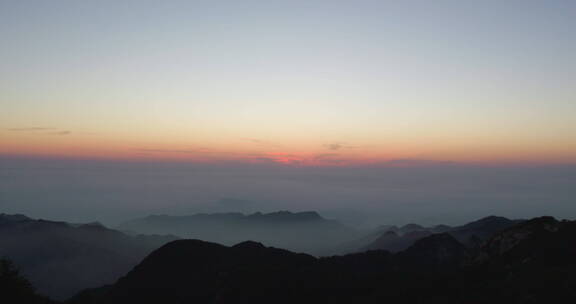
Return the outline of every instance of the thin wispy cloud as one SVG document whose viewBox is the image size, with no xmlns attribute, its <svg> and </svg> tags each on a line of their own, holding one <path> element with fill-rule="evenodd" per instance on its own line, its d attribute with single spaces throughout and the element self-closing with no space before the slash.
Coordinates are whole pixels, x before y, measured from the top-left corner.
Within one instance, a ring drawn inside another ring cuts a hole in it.
<svg viewBox="0 0 576 304">
<path fill-rule="evenodd" d="M 9 131 L 26 131 L 30 132 L 41 131 L 45 131 L 58 130 L 57 128 L 47 127 L 22 127 L 18 128 L 8 128 Z"/>
<path fill-rule="evenodd" d="M 338 142 L 334 142 L 332 143 L 327 143 L 323 145 L 323 147 L 329 150 L 336 151 L 343 149 L 351 149 L 356 148 L 355 146 L 344 144 L 346 143 Z"/>
<path fill-rule="evenodd" d="M 60 131 L 45 133 L 48 134 L 53 135 L 57 135 L 62 136 L 69 135 L 73 132 L 66 130 L 62 130 L 64 131 Z"/>
<path fill-rule="evenodd" d="M 337 153 L 321 153 L 323 154 L 318 154 L 314 156 L 314 159 L 317 160 L 321 160 L 330 159 L 339 156 L 339 154 Z"/>
<path fill-rule="evenodd" d="M 195 153 L 193 154 L 200 153 L 207 153 L 210 151 L 206 149 L 155 149 L 143 148 L 139 148 L 135 150 L 142 152 L 159 153 Z"/>
<path fill-rule="evenodd" d="M 277 147 L 281 146 L 280 144 L 266 140 L 255 138 L 240 138 L 241 140 L 246 141 L 262 146 L 273 147 Z"/>
<path fill-rule="evenodd" d="M 198 156 L 204 158 L 220 158 L 243 159 L 252 159 L 256 157 L 260 157 L 263 155 L 258 153 L 235 153 L 231 152 L 217 151 L 205 148 L 185 149 L 174 149 L 152 148 L 136 148 L 135 151 L 143 153 L 178 154 L 188 154 L 192 156 Z"/>
<path fill-rule="evenodd" d="M 16 128 L 10 128 L 6 129 L 9 131 L 18 132 L 30 132 L 35 134 L 48 135 L 54 135 L 63 136 L 72 134 L 71 130 L 67 130 L 51 127 L 20 127 Z"/>
<path fill-rule="evenodd" d="M 341 147 L 342 149 L 342 145 L 339 143 L 329 143 L 331 144 L 326 144 L 323 146 L 330 150 L 335 150 L 335 151 L 340 149 Z"/>
</svg>

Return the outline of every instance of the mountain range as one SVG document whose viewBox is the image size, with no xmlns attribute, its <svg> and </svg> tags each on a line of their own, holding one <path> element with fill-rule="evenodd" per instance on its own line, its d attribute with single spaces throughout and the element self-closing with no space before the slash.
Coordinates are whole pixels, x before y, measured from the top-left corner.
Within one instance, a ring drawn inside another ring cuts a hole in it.
<svg viewBox="0 0 576 304">
<path fill-rule="evenodd" d="M 135 236 L 107 228 L 99 224 L 78 224 L 30 219 L 24 215 L 4 215 L 0 216 L 0 255 L 10 258 L 21 273 L 9 262 L 0 259 L 0 294 L 11 303 L 54 303 L 75 294 L 63 303 L 70 304 L 159 303 L 440 303 L 564 303 L 576 300 L 576 221 L 559 221 L 551 217 L 541 217 L 528 220 L 513 220 L 492 216 L 460 226 L 452 227 L 442 225 L 427 228 L 414 223 L 400 227 L 383 226 L 351 243 L 372 244 L 391 236 L 410 239 L 411 243 L 395 250 L 369 249 L 347 254 L 320 257 L 269 246 L 256 241 L 246 240 L 233 245 L 226 245 L 195 239 L 179 239 L 173 236 L 143 235 Z M 316 213 L 281 213 L 241 215 L 235 214 L 198 215 L 195 217 L 227 217 L 257 222 L 287 222 L 291 225 L 324 220 Z"/>
<path fill-rule="evenodd" d="M 452 227 L 445 225 L 439 225 L 432 227 L 425 227 L 415 224 L 408 224 L 401 227 L 393 226 L 383 226 L 378 229 L 377 233 L 371 233 L 372 239 L 376 235 L 378 237 L 366 245 L 357 247 L 356 251 L 362 251 L 380 249 L 395 252 L 407 249 L 418 240 L 436 233 L 448 233 L 461 243 L 470 248 L 476 247 L 495 233 L 521 222 L 523 220 L 512 220 L 502 217 L 494 216 L 490 216 L 459 226 Z M 368 236 L 365 241 L 372 240 Z"/>
<path fill-rule="evenodd" d="M 394 303 L 566 303 L 576 301 L 576 260 L 576 222 L 558 221 L 549 217 L 542 217 L 518 223 L 494 234 L 475 250 L 471 250 L 449 233 L 436 233 L 418 240 L 405 250 L 396 253 L 380 250 L 321 258 L 266 246 L 250 241 L 228 246 L 197 240 L 181 240 L 172 242 L 156 250 L 125 276 L 112 285 L 100 289 L 88 290 L 71 299 L 70 303 L 78 304 L 93 303 Z"/>
<path fill-rule="evenodd" d="M 267 245 L 316 255 L 325 253 L 328 249 L 340 243 L 350 241 L 360 236 L 359 232 L 334 220 L 325 219 L 316 212 L 312 211 L 306 212 L 300 212 L 278 211 L 280 212 L 264 213 L 257 212 L 252 214 L 232 213 L 196 214 L 195 215 L 183 216 L 154 215 L 129 221 L 120 225 L 118 229 L 122 231 L 128 231 L 149 234 L 170 234 L 185 238 L 199 239 L 228 245 L 232 245 L 247 240 L 257 241 Z"/>
</svg>

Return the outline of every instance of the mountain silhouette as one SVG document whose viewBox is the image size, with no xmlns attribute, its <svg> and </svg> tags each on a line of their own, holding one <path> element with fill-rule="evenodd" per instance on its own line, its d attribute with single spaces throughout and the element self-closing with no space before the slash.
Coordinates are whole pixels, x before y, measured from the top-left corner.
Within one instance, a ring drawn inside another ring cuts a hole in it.
<svg viewBox="0 0 576 304">
<path fill-rule="evenodd" d="M 407 281 L 397 276 L 422 272 L 432 276 L 459 268 L 466 256 L 465 247 L 449 235 L 441 234 L 422 240 L 404 252 L 395 255 L 385 251 L 370 251 L 342 256 L 318 258 L 308 255 L 265 246 L 257 242 L 247 241 L 230 247 L 197 240 L 182 240 L 169 243 L 151 254 L 141 263 L 111 287 L 106 287 L 104 292 L 90 298 L 89 294 L 80 294 L 69 303 L 256 303 L 308 303 L 329 302 L 336 303 L 369 301 L 391 297 L 381 291 L 388 285 L 393 286 Z"/>
<path fill-rule="evenodd" d="M 81 293 L 69 302 L 78 304 L 93 303 L 444 303 L 566 303 L 576 300 L 576 280 L 574 276 L 576 269 L 576 223 L 545 217 L 521 222 L 496 233 L 476 249 L 467 247 L 449 233 L 432 234 L 417 241 L 406 249 L 397 253 L 380 250 L 374 250 L 346 255 L 317 258 L 309 255 L 266 246 L 257 242 L 249 241 L 230 246 L 196 240 L 181 240 L 172 242 L 156 250 L 114 285 Z"/>
<path fill-rule="evenodd" d="M 481 242 L 498 232 L 503 230 L 517 223 L 521 222 L 521 220 L 511 220 L 503 217 L 489 216 L 460 226 L 452 227 L 445 225 L 439 225 L 432 227 L 425 227 L 415 224 L 408 224 L 399 228 L 395 226 L 389 226 L 381 232 L 380 236 L 374 239 L 366 245 L 359 246 L 354 250 L 359 251 L 381 249 L 396 252 L 406 249 L 417 241 L 432 234 L 441 233 L 447 233 L 451 235 L 461 243 L 470 248 L 475 248 L 480 246 Z M 355 244 L 361 244 L 360 241 Z"/>
<path fill-rule="evenodd" d="M 461 267 L 469 258 L 469 253 L 466 247 L 457 241 L 454 237 L 447 233 L 435 234 L 420 239 L 411 246 L 396 255 L 397 262 L 402 265 L 402 269 L 417 272 L 429 271 L 434 272 L 441 272 L 452 271 Z"/>
<path fill-rule="evenodd" d="M 71 296 L 79 291 L 88 287 L 98 287 L 104 284 L 112 283 L 129 270 L 153 250 L 168 242 L 173 241 L 177 237 L 165 236 L 129 236 L 121 232 L 109 229 L 97 223 L 87 224 L 71 224 L 63 222 L 40 220 L 35 220 L 22 215 L 12 215 L 0 214 L 0 255 L 11 259 L 37 289 L 39 293 L 58 299 L 63 299 Z"/>
<path fill-rule="evenodd" d="M 478 243 L 488 239 L 495 234 L 524 221 L 522 220 L 512 220 L 504 217 L 492 216 L 488 216 L 461 226 L 455 227 L 447 231 L 449 233 L 462 243 L 470 247 L 478 246 Z"/>
<path fill-rule="evenodd" d="M 334 220 L 329 220 L 322 217 L 316 212 L 298 212 L 280 211 L 269 213 L 262 213 L 258 212 L 247 215 L 240 213 L 225 213 L 199 214 L 184 216 L 155 215 L 133 220 L 122 224 L 118 228 L 124 231 L 135 231 L 139 233 L 156 234 L 173 234 L 185 238 L 199 239 L 228 245 L 232 245 L 247 240 L 252 240 L 260 242 L 266 245 L 313 254 L 322 254 L 326 249 L 343 242 L 354 239 L 359 236 L 358 232 Z"/>
<path fill-rule="evenodd" d="M 378 249 L 383 250 L 394 252 L 402 251 L 409 247 L 417 241 L 432 234 L 432 232 L 425 230 L 410 230 L 410 232 L 400 235 L 393 231 L 388 231 L 383 234 L 377 239 L 369 245 L 361 249 L 361 251 Z"/>
</svg>

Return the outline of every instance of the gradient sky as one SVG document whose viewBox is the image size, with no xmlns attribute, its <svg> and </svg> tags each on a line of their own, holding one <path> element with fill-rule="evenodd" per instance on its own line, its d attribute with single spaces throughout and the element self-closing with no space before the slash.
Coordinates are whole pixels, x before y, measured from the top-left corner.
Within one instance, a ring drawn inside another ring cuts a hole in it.
<svg viewBox="0 0 576 304">
<path fill-rule="evenodd" d="M 450 161 L 492 163 L 576 163 L 576 1 L 491 1 L 312 1 L 48 1 L 0 0 L 0 154 L 95 158 L 189 160 L 204 162 L 266 162 L 307 165 L 392 164 L 413 164 Z"/>
</svg>

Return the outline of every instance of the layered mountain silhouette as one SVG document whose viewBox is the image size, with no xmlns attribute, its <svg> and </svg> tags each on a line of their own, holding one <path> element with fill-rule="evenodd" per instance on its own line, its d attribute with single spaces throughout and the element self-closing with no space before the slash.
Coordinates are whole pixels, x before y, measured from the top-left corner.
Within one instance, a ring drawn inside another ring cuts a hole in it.
<svg viewBox="0 0 576 304">
<path fill-rule="evenodd" d="M 439 225 L 432 227 L 425 227 L 415 224 L 408 224 L 402 227 L 390 226 L 383 226 L 379 228 L 377 233 L 372 233 L 370 237 L 364 238 L 364 244 L 357 242 L 355 251 L 362 251 L 379 249 L 394 252 L 402 251 L 413 245 L 416 241 L 436 233 L 447 233 L 451 235 L 461 243 L 470 248 L 476 248 L 485 240 L 500 231 L 523 221 L 521 220 L 512 220 L 502 217 L 491 216 L 460 226 L 452 227 L 445 225 Z M 351 246 L 347 245 L 348 250 L 354 250 Z M 375 235 L 378 235 L 375 239 Z"/>
<path fill-rule="evenodd" d="M 360 236 L 357 231 L 334 220 L 329 220 L 322 217 L 316 212 L 298 212 L 281 211 L 270 213 L 255 213 L 247 215 L 240 213 L 227 213 L 199 214 L 184 216 L 155 215 L 129 221 L 119 226 L 119 230 L 151 234 L 171 234 L 187 238 L 200 239 L 228 245 L 232 245 L 247 240 L 252 240 L 264 243 L 268 246 L 272 246 L 287 249 L 298 252 L 304 252 L 312 254 L 320 254 L 336 244 L 352 240 Z"/>
<path fill-rule="evenodd" d="M 543 217 L 517 223 L 495 234 L 473 251 L 448 232 L 432 234 L 417 241 L 405 250 L 396 253 L 380 250 L 321 258 L 266 246 L 250 241 L 228 246 L 197 240 L 181 240 L 172 242 L 156 250 L 113 286 L 82 292 L 69 303 L 327 303 L 566 303 L 576 301 L 576 260 L 576 223 Z"/>
<path fill-rule="evenodd" d="M 414 239 L 411 244 L 394 252 L 379 249 L 337 256 L 319 257 L 268 246 L 256 241 L 243 241 L 232 246 L 192 239 L 177 240 L 169 236 L 131 236 L 96 224 L 75 224 L 31 219 L 22 215 L 4 215 L 0 216 L 0 255 L 9 257 L 15 264 L 0 259 L 0 298 L 7 303 L 52 303 L 82 289 L 65 304 L 161 303 L 464 303 L 567 303 L 576 301 L 576 221 L 559 221 L 551 217 L 542 217 L 524 221 L 510 220 L 498 217 L 488 217 L 459 227 L 437 226 L 429 228 L 416 225 L 379 227 L 378 234 L 370 237 L 395 239 L 413 235 L 427 235 Z M 303 222 L 319 220 L 316 213 L 305 214 L 297 220 L 289 213 L 276 213 L 274 221 Z M 267 221 L 271 218 L 258 212 L 253 219 Z M 40 296 L 49 294 L 56 301 Z"/>
<path fill-rule="evenodd" d="M 324 258 L 318 258 L 308 255 L 265 246 L 260 243 L 248 241 L 229 247 L 213 243 L 196 240 L 180 240 L 166 245 L 153 253 L 113 286 L 97 291 L 87 291 L 73 299 L 72 303 L 269 303 L 354 302 L 385 297 L 377 294 L 382 283 L 388 284 L 402 270 L 412 271 L 416 262 L 420 270 L 436 273 L 445 271 L 444 267 L 450 271 L 466 257 L 463 253 L 464 247 L 448 235 L 441 235 L 427 241 L 422 241 L 412 252 L 408 251 L 401 255 L 393 255 L 385 251 L 377 251 Z"/>
<path fill-rule="evenodd" d="M 0 257 L 6 257 L 10 259 L 41 293 L 56 299 L 63 299 L 71 296 L 83 289 L 112 283 L 132 268 L 153 250 L 178 238 L 171 236 L 129 236 L 121 232 L 109 229 L 97 223 L 89 224 L 72 224 L 61 222 L 31 219 L 23 215 L 12 215 L 0 214 Z"/>
</svg>

